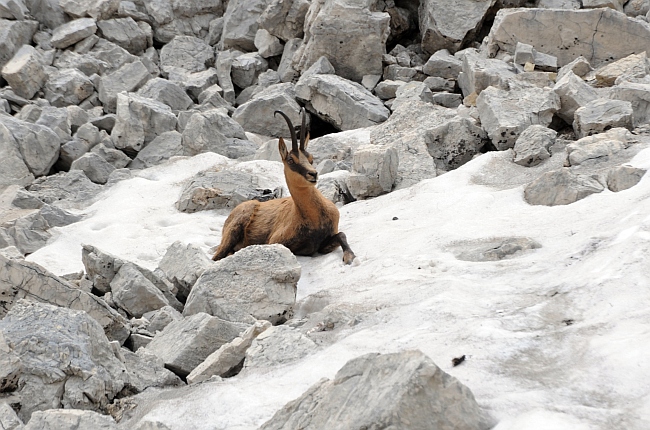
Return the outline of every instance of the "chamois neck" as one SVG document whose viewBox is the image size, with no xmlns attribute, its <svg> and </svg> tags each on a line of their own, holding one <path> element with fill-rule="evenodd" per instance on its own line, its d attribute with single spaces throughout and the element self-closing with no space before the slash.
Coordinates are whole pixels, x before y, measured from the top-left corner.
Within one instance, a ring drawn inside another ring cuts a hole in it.
<svg viewBox="0 0 650 430">
<path fill-rule="evenodd" d="M 288 184 L 291 194 L 294 206 L 294 210 L 303 218 L 313 220 L 320 218 L 322 213 L 321 208 L 323 205 L 322 201 L 323 197 L 319 190 L 314 185 L 298 186 Z"/>
</svg>

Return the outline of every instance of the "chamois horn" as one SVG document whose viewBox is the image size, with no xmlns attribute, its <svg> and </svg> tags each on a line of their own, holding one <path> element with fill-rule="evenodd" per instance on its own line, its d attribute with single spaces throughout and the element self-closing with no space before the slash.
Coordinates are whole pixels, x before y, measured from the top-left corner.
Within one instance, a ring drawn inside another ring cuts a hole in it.
<svg viewBox="0 0 650 430">
<path fill-rule="evenodd" d="M 300 135 L 300 150 L 304 150 L 305 141 L 306 135 L 306 112 L 304 107 L 302 108 L 301 109 L 302 119 Z"/>
<path fill-rule="evenodd" d="M 292 152 L 298 152 L 298 144 L 295 130 L 291 121 L 287 115 L 281 111 L 277 110 L 274 112 L 274 116 L 279 113 L 282 117 L 283 116 L 287 123 L 290 131 L 292 142 Z"/>
</svg>

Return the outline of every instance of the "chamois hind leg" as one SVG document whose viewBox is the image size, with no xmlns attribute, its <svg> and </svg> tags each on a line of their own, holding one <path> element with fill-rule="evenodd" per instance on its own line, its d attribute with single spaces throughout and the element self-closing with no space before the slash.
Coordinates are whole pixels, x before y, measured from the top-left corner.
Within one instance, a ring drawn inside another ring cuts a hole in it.
<svg viewBox="0 0 650 430">
<path fill-rule="evenodd" d="M 217 261 L 226 257 L 237 251 L 242 247 L 245 236 L 245 232 L 260 202 L 254 201 L 249 201 L 240 204 L 231 212 L 224 223 L 222 234 L 221 242 L 211 260 Z"/>
<path fill-rule="evenodd" d="M 348 245 L 346 235 L 342 232 L 340 232 L 331 236 L 324 241 L 319 248 L 318 252 L 322 254 L 326 254 L 331 252 L 338 247 L 341 246 L 343 253 L 343 260 L 345 264 L 351 264 L 356 257 L 354 253 Z"/>
</svg>

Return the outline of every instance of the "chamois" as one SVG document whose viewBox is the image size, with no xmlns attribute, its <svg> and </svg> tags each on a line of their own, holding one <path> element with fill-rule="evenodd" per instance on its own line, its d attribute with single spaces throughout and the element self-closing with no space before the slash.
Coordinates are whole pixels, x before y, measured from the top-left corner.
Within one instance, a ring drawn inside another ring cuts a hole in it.
<svg viewBox="0 0 650 430">
<path fill-rule="evenodd" d="M 310 135 L 306 130 L 306 115 L 303 107 L 302 112 L 302 126 L 300 130 L 300 142 L 297 141 L 296 132 L 288 116 L 280 111 L 275 111 L 274 116 L 280 114 L 286 121 L 290 131 L 293 147 L 288 151 L 283 138 L 279 138 L 278 146 L 284 167 L 284 173 L 291 197 L 260 202 L 255 200 L 246 201 L 235 207 L 224 223 L 221 241 L 212 259 L 217 261 L 249 245 L 278 243 L 284 245 L 295 254 L 311 256 L 317 253 L 326 254 L 341 246 L 344 264 L 351 264 L 355 257 L 347 242 L 345 234 L 338 231 L 339 212 L 335 204 L 324 197 L 316 187 L 318 173 L 313 166 L 313 157 L 306 150 Z"/>
</svg>

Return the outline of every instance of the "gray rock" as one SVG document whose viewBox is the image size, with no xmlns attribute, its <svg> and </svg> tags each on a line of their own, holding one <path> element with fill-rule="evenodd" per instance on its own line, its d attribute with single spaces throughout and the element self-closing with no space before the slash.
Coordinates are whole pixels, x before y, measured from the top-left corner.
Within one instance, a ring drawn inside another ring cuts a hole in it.
<svg viewBox="0 0 650 430">
<path fill-rule="evenodd" d="M 406 82 L 402 81 L 383 80 L 375 87 L 374 91 L 376 96 L 383 100 L 387 100 L 392 99 L 396 97 L 396 92 L 401 86 L 406 85 Z"/>
<path fill-rule="evenodd" d="M 240 88 L 246 88 L 256 83 L 259 75 L 268 69 L 268 62 L 257 53 L 253 52 L 251 53 L 243 54 L 233 59 L 231 67 L 231 76 L 233 84 Z"/>
<path fill-rule="evenodd" d="M 79 208 L 91 203 L 102 189 L 101 185 L 96 184 L 90 181 L 84 173 L 80 171 L 72 171 L 68 172 L 62 172 L 36 179 L 32 184 L 28 186 L 28 190 L 33 193 L 44 202 L 58 207 L 67 208 Z"/>
<path fill-rule="evenodd" d="M 70 20 L 69 16 L 66 14 L 60 6 L 58 0 L 27 0 L 26 3 L 32 17 L 39 22 L 44 24 L 44 26 L 50 29 L 54 29 Z"/>
<path fill-rule="evenodd" d="M 236 324 L 201 312 L 180 320 L 172 321 L 162 331 L 157 333 L 151 342 L 146 346 L 146 350 L 153 353 L 164 361 L 166 368 L 181 376 L 186 376 L 222 345 L 231 341 L 248 327 L 243 324 Z"/>
<path fill-rule="evenodd" d="M 31 99 L 41 88 L 47 79 L 43 66 L 41 63 L 36 49 L 29 45 L 23 45 L 6 65 L 2 69 L 2 76 L 12 88 L 16 94 L 27 99 Z"/>
<path fill-rule="evenodd" d="M 623 82 L 613 87 L 610 93 L 610 98 L 630 102 L 632 107 L 632 124 L 635 128 L 650 121 L 650 83 L 646 84 L 630 82 Z"/>
<path fill-rule="evenodd" d="M 88 121 L 93 125 L 96 126 L 98 129 L 107 131 L 109 133 L 111 132 L 115 124 L 116 120 L 116 114 L 107 114 L 97 117 L 92 118 Z"/>
<path fill-rule="evenodd" d="M 132 54 L 140 54 L 148 47 L 147 34 L 131 17 L 111 19 L 96 22 L 103 38 L 120 46 Z"/>
<path fill-rule="evenodd" d="M 122 348 L 117 355 L 126 368 L 128 376 L 127 386 L 130 392 L 139 393 L 150 387 L 171 387 L 184 385 L 181 379 L 171 371 L 164 368 L 164 361 L 145 348 L 140 348 L 134 353 L 124 348 Z"/>
<path fill-rule="evenodd" d="M 333 380 L 323 379 L 315 384 L 300 397 L 288 403 L 259 429 L 266 430 L 301 427 L 307 429 L 329 428 L 334 429 L 368 428 L 451 429 L 487 429 L 493 425 L 493 421 L 479 406 L 470 390 L 456 379 L 443 371 L 420 351 L 405 351 L 400 353 L 386 354 L 370 353 L 348 361 L 337 373 Z"/>
<path fill-rule="evenodd" d="M 160 290 L 139 271 L 132 263 L 123 263 L 109 284 L 115 304 L 125 311 L 131 316 L 137 318 L 141 317 L 144 313 L 161 308 L 169 304 Z"/>
<path fill-rule="evenodd" d="M 75 138 L 63 144 L 61 147 L 59 160 L 57 162 L 57 167 L 65 171 L 70 170 L 73 162 L 85 154 L 90 150 L 89 142 L 82 139 Z"/>
<path fill-rule="evenodd" d="M 219 53 L 215 63 L 216 72 L 215 72 L 218 77 L 218 82 L 223 91 L 223 97 L 228 103 L 235 104 L 235 92 L 231 76 L 233 54 L 229 51 L 223 51 Z"/>
<path fill-rule="evenodd" d="M 454 253 L 456 258 L 460 260 L 474 262 L 497 261 L 512 257 L 526 250 L 537 249 L 543 246 L 536 241 L 527 237 L 502 237 L 498 238 L 493 238 L 482 240 L 475 240 L 456 243 L 449 247 L 450 251 Z"/>
<path fill-rule="evenodd" d="M 93 152 L 89 152 L 72 161 L 70 168 L 72 170 L 80 170 L 84 172 L 92 182 L 99 184 L 106 184 L 111 173 L 115 170 L 115 166 L 109 163 L 99 155 Z"/>
<path fill-rule="evenodd" d="M 281 80 L 281 82 L 292 82 L 298 77 L 299 73 L 293 66 L 293 58 L 302 43 L 302 39 L 295 38 L 288 40 L 285 44 L 280 63 L 277 70 Z"/>
<path fill-rule="evenodd" d="M 215 263 L 199 277 L 188 298 L 183 314 L 187 316 L 205 312 L 228 321 L 252 324 L 255 319 L 263 319 L 275 324 L 282 322 L 290 317 L 295 302 L 297 283 L 300 277 L 300 267 L 294 255 L 285 247 L 278 244 L 272 245 L 255 245 L 244 248 L 233 255 Z"/>
<path fill-rule="evenodd" d="M 40 214 L 45 220 L 50 227 L 57 227 L 64 226 L 80 221 L 83 217 L 80 215 L 75 215 L 69 212 L 57 207 L 46 204 L 44 204 L 39 212 Z"/>
<path fill-rule="evenodd" d="M 584 10 L 534 9 L 502 9 L 497 14 L 487 40 L 487 48 L 491 56 L 495 56 L 501 51 L 513 54 L 517 42 L 529 44 L 541 52 L 555 56 L 560 67 L 565 65 L 581 55 L 590 63 L 597 67 L 613 60 L 617 60 L 639 52 L 643 52 L 650 41 L 650 27 L 644 22 L 634 20 L 610 8 Z M 623 32 L 632 35 L 624 41 L 607 36 L 613 34 L 619 34 Z M 566 40 L 572 40 L 568 45 Z"/>
<path fill-rule="evenodd" d="M 207 380 L 213 376 L 228 377 L 246 359 L 246 352 L 251 345 L 254 339 L 273 325 L 267 321 L 258 321 L 230 342 L 223 345 L 216 351 L 210 355 L 187 376 L 187 380 L 189 384 L 193 384 Z"/>
<path fill-rule="evenodd" d="M 2 0 L 0 3 L 0 18 L 5 18 L 13 20 L 25 20 L 29 14 L 29 12 L 22 0 Z"/>
<path fill-rule="evenodd" d="M 213 64 L 214 60 L 214 52 L 213 48 L 202 40 L 198 38 L 190 36 L 176 36 L 171 42 L 166 44 L 160 51 L 160 66 L 161 70 L 165 76 L 175 69 L 180 69 L 190 73 L 203 71 Z"/>
<path fill-rule="evenodd" d="M 591 136 L 584 137 L 574 142 L 569 143 L 566 147 L 568 165 L 573 166 L 582 164 L 589 160 L 601 161 L 605 161 L 611 156 L 625 149 L 631 145 L 632 137 L 631 133 L 624 128 L 615 128 L 605 132 Z"/>
<path fill-rule="evenodd" d="M 94 34 L 98 28 L 95 20 L 91 18 L 81 18 L 66 23 L 56 28 L 52 34 L 51 45 L 55 48 L 64 49 Z"/>
<path fill-rule="evenodd" d="M 118 12 L 118 1 L 112 0 L 59 0 L 62 9 L 71 16 L 76 17 L 80 17 L 89 16 L 97 20 L 104 19 L 108 19 Z"/>
<path fill-rule="evenodd" d="M 128 51 L 114 43 L 104 39 L 99 39 L 98 41 L 87 55 L 103 63 L 102 67 L 105 67 L 104 74 L 110 73 L 122 67 L 125 64 L 135 61 L 139 58 L 129 53 Z"/>
<path fill-rule="evenodd" d="M 390 146 L 367 145 L 357 148 L 353 156 L 353 170 L 347 181 L 348 190 L 355 199 L 363 199 L 376 196 L 390 192 L 394 187 L 397 177 L 397 171 L 399 163 L 399 159 L 397 150 Z"/>
<path fill-rule="evenodd" d="M 218 17 L 210 22 L 209 29 L 209 33 L 205 42 L 214 47 L 220 41 L 223 31 L 224 20 L 223 17 Z"/>
<path fill-rule="evenodd" d="M 192 288 L 202 273 L 212 265 L 211 261 L 206 254 L 198 246 L 191 244 L 184 245 L 179 241 L 175 241 L 167 250 L 158 266 L 169 280 L 171 281 L 178 290 L 177 295 L 182 302 L 185 302 Z"/>
<path fill-rule="evenodd" d="M 631 166 L 618 166 L 609 170 L 607 174 L 607 186 L 610 191 L 617 192 L 628 189 L 636 185 L 646 173 L 645 169 L 636 168 Z"/>
<path fill-rule="evenodd" d="M 633 112 L 631 103 L 627 101 L 602 99 L 595 99 L 584 106 L 579 108 L 575 112 L 573 125 L 574 131 L 579 138 L 602 132 L 612 128 L 621 127 L 632 129 L 632 120 Z"/>
<path fill-rule="evenodd" d="M 117 424 L 112 417 L 88 410 L 68 409 L 52 409 L 44 411 L 35 411 L 32 415 L 28 423 L 23 430 L 72 430 L 85 428 L 89 429 L 106 430 L 117 430 Z"/>
<path fill-rule="evenodd" d="M 525 187 L 524 192 L 524 197 L 527 202 L 532 205 L 543 205 L 550 206 L 571 204 L 592 194 L 601 192 L 605 189 L 603 185 L 598 179 L 588 175 L 575 173 L 568 168 L 564 168 L 557 170 L 545 173 Z"/>
<path fill-rule="evenodd" d="M 535 55 L 537 52 L 533 46 L 526 44 L 518 42 L 515 47 L 514 58 L 515 63 L 523 66 L 527 63 L 535 64 Z"/>
<path fill-rule="evenodd" d="M 47 230 L 50 226 L 40 213 L 36 212 L 17 219 L 7 224 L 5 231 L 12 239 L 12 243 L 24 254 L 30 254 L 44 246 L 51 235 Z"/>
<path fill-rule="evenodd" d="M 264 58 L 268 58 L 282 54 L 283 50 L 283 45 L 280 41 L 280 39 L 275 36 L 270 34 L 267 30 L 263 29 L 258 29 L 254 40 L 254 44 L 257 49 L 260 56 Z"/>
<path fill-rule="evenodd" d="M 126 379 L 125 368 L 116 358 L 100 324 L 85 312 L 69 309 L 48 304 L 18 301 L 0 322 L 0 331 L 5 342 L 3 349 L 17 356 L 21 365 L 19 394 L 21 407 L 19 415 L 26 422 L 35 411 L 57 408 L 100 410 L 105 407 L 123 387 Z"/>
<path fill-rule="evenodd" d="M 192 156 L 204 152 L 211 151 L 232 158 L 237 158 L 254 154 L 257 147 L 251 142 L 246 141 L 245 133 L 242 127 L 237 123 L 218 109 L 213 109 L 204 112 L 194 113 L 188 122 L 183 132 L 182 142 L 184 154 Z"/>
<path fill-rule="evenodd" d="M 145 146 L 129 164 L 129 168 L 134 169 L 143 169 L 160 164 L 174 156 L 179 156 L 183 155 L 182 136 L 178 131 L 170 131 L 163 133 L 155 138 Z"/>
<path fill-rule="evenodd" d="M 346 170 L 337 170 L 329 172 L 327 170 L 317 168 L 319 176 L 317 188 L 324 197 L 336 204 L 337 203 L 347 204 L 354 200 L 347 184 L 351 173 Z M 324 160 L 324 162 L 331 162 L 336 168 L 336 164 L 331 160 Z"/>
<path fill-rule="evenodd" d="M 440 119 L 434 123 L 429 125 L 425 135 L 425 142 L 429 153 L 433 159 L 437 172 L 443 172 L 455 169 L 468 162 L 482 150 L 489 140 L 486 132 L 471 118 L 465 118 L 458 116 L 453 116 L 453 111 L 443 111 Z"/>
<path fill-rule="evenodd" d="M 306 0 L 294 0 L 290 1 L 272 0 L 258 19 L 259 27 L 266 30 L 271 34 L 286 42 L 294 38 L 302 38 L 304 34 L 304 26 L 305 16 L 310 6 L 310 2 Z"/>
<path fill-rule="evenodd" d="M 482 125 L 487 132 L 494 145 L 499 151 L 513 147 L 519 135 L 529 126 L 533 124 L 538 124 L 546 127 L 550 125 L 554 114 L 560 107 L 560 100 L 557 94 L 551 90 L 534 87 L 526 88 L 512 88 L 509 92 L 495 87 L 489 87 L 480 93 L 476 101 Z"/>
<path fill-rule="evenodd" d="M 0 70 L 4 67 L 19 49 L 24 45 L 29 45 L 38 27 L 39 22 L 23 20 L 14 21 L 0 19 Z"/>
<path fill-rule="evenodd" d="M 71 137 L 71 130 L 69 122 L 69 118 L 67 109 L 50 106 L 44 106 L 42 109 L 41 114 L 35 124 L 43 126 L 48 128 L 55 132 L 59 137 L 61 143 L 67 142 Z"/>
<path fill-rule="evenodd" d="M 155 333 L 164 329 L 170 322 L 183 319 L 182 314 L 171 306 L 166 306 L 157 310 L 143 314 L 149 320 L 149 324 L 146 329 L 151 333 Z M 136 351 L 138 350 L 134 348 Z"/>
<path fill-rule="evenodd" d="M 58 157 L 60 152 L 60 147 L 59 138 L 53 131 L 46 127 L 15 119 L 12 117 L 4 115 L 0 115 L 0 125 L 11 134 L 18 148 L 20 154 L 24 163 L 32 174 L 37 177 L 48 174 Z M 22 176 L 23 172 L 19 162 L 13 174 Z M 15 148 L 10 138 L 10 140 L 6 148 L 11 153 L 11 147 Z M 9 134 L 0 130 L 0 134 L 7 136 Z"/>
<path fill-rule="evenodd" d="M 185 72 L 180 69 L 175 69 L 174 72 L 169 74 L 168 80 L 178 85 L 187 93 L 196 100 L 204 91 L 218 82 L 219 76 L 216 69 L 212 68 L 200 72 L 190 73 Z M 234 88 L 233 90 L 233 101 L 234 99 Z"/>
<path fill-rule="evenodd" d="M 290 137 L 288 128 L 285 121 L 279 117 L 274 115 L 274 112 L 278 110 L 284 112 L 292 121 L 296 125 L 300 124 L 301 119 L 300 114 L 300 107 L 295 98 L 295 94 L 294 85 L 290 83 L 283 83 L 270 86 L 256 95 L 249 101 L 238 107 L 232 115 L 232 119 L 241 124 L 242 128 L 247 131 L 267 136 L 286 137 Z"/>
<path fill-rule="evenodd" d="M 373 11 L 366 2 L 355 2 L 349 0 L 312 1 L 305 23 L 304 43 L 296 54 L 295 63 L 296 70 L 304 71 L 322 56 L 326 56 L 335 68 L 339 76 L 360 83 L 364 75 L 377 75 L 382 74 L 382 55 L 386 53 L 385 46 L 390 30 L 390 15 L 386 13 Z"/>
<path fill-rule="evenodd" d="M 121 92 L 133 92 L 137 90 L 147 83 L 152 78 L 149 72 L 145 66 L 140 60 L 138 60 L 125 64 L 111 73 L 101 77 L 98 88 L 99 99 L 103 104 L 105 112 L 110 113 L 114 113 L 116 109 L 117 99 L 117 95 Z M 144 97 L 149 97 L 148 95 L 139 93 Z"/>
<path fill-rule="evenodd" d="M 22 186 L 28 185 L 34 180 L 34 176 L 30 171 L 23 158 L 20 152 L 20 148 L 18 143 L 9 129 L 4 124 L 0 123 L 0 187 L 16 184 Z"/>
<path fill-rule="evenodd" d="M 285 364 L 298 360 L 315 351 L 317 347 L 313 341 L 304 335 L 298 330 L 289 326 L 283 325 L 268 328 L 258 335 L 252 342 L 251 346 L 246 350 L 244 366 L 245 369 L 262 368 Z"/>
<path fill-rule="evenodd" d="M 384 121 L 389 117 L 389 112 L 380 100 L 369 92 L 361 85 L 336 75 L 312 75 L 303 80 L 299 81 L 295 88 L 297 98 L 307 103 L 308 109 L 325 121 L 330 123 L 340 130 L 347 130 L 372 126 Z"/>
<path fill-rule="evenodd" d="M 611 8 L 620 12 L 623 12 L 623 7 L 620 0 L 582 0 L 582 4 L 584 9 L 597 8 Z"/>
<path fill-rule="evenodd" d="M 23 189 L 20 188 L 16 190 L 15 195 L 11 203 L 15 207 L 23 209 L 40 209 L 45 204 L 33 194 Z"/>
<path fill-rule="evenodd" d="M 650 10 L 650 3 L 646 0 L 631 0 L 626 2 L 624 6 L 624 11 L 626 15 L 634 17 L 641 15 L 646 15 Z"/>
<path fill-rule="evenodd" d="M 176 116 L 172 112 L 170 107 L 160 102 L 132 93 L 121 93 L 117 95 L 116 123 L 110 134 L 116 148 L 128 151 L 138 152 L 156 137 L 166 132 L 175 130 L 177 122 Z"/>
<path fill-rule="evenodd" d="M 441 92 L 437 93 L 433 93 L 431 102 L 438 105 L 449 108 L 456 108 L 460 106 L 463 102 L 463 98 L 461 94 L 450 93 L 446 92 Z"/>
<path fill-rule="evenodd" d="M 495 4 L 495 0 L 485 0 L 481 1 L 463 0 L 450 5 L 440 0 L 425 0 L 419 4 L 419 28 L 422 35 L 422 50 L 428 53 L 433 53 L 442 49 L 447 49 L 452 53 L 457 51 L 476 34 L 484 20 L 489 9 Z"/>
<path fill-rule="evenodd" d="M 263 12 L 271 2 L 271 0 L 230 0 L 223 16 L 223 32 L 221 38 L 222 49 L 235 48 L 245 51 L 255 51 L 254 40 L 256 33 L 259 28 L 258 21 Z"/>
<path fill-rule="evenodd" d="M 569 124 L 573 123 L 575 112 L 577 109 L 584 106 L 598 98 L 598 94 L 595 89 L 590 86 L 571 71 L 567 71 L 562 78 L 558 80 L 553 89 L 560 99 L 560 108 L 556 114 Z"/>
<path fill-rule="evenodd" d="M 44 87 L 45 98 L 53 105 L 58 107 L 62 107 L 70 105 L 78 105 L 84 100 L 93 94 L 94 86 L 87 76 L 75 69 L 63 69 L 51 73 Z"/>
<path fill-rule="evenodd" d="M 522 132 L 517 139 L 514 146 L 514 154 L 513 161 L 517 164 L 528 167 L 536 166 L 551 156 L 550 151 L 551 146 L 555 144 L 557 132 L 541 125 L 531 125 Z"/>
<path fill-rule="evenodd" d="M 593 70 L 591 66 L 587 60 L 583 56 L 579 56 L 563 66 L 558 70 L 557 77 L 558 82 L 563 76 L 569 72 L 573 72 L 577 76 L 583 78 L 590 72 Z"/>
<path fill-rule="evenodd" d="M 648 74 L 649 70 L 647 57 L 645 52 L 638 54 L 634 54 L 603 66 L 599 68 L 595 71 L 596 82 L 602 87 L 607 86 L 613 86 L 618 79 L 641 78 L 645 77 Z"/>
<path fill-rule="evenodd" d="M 514 76 L 515 72 L 512 66 L 500 60 L 484 58 L 479 52 L 474 49 L 467 49 L 462 52 L 462 72 L 458 77 L 458 85 L 462 91 L 464 98 L 473 94 L 479 95 L 485 89 L 491 86 L 506 88 L 508 79 Z"/>
<path fill-rule="evenodd" d="M 2 426 L 3 430 L 24 430 L 24 426 L 22 422 L 8 402 L 4 401 L 5 402 L 0 402 L 0 426 Z"/>
<path fill-rule="evenodd" d="M 159 101 L 169 106 L 174 111 L 186 110 L 193 104 L 192 100 L 179 85 L 161 78 L 154 78 L 146 83 L 143 87 L 139 89 L 137 93 L 144 97 Z"/>
<path fill-rule="evenodd" d="M 442 49 L 437 51 L 431 56 L 423 67 L 423 71 L 427 76 L 438 77 L 446 79 L 457 79 L 458 75 L 462 70 L 463 62 L 452 55 L 447 49 Z"/>
<path fill-rule="evenodd" d="M 232 169 L 228 170 L 200 172 L 184 185 L 176 205 L 177 210 L 191 213 L 204 210 L 232 208 L 245 201 L 254 199 L 263 201 L 282 196 L 281 184 L 276 183 L 271 179 L 259 174 L 253 174 L 243 171 Z"/>
</svg>

